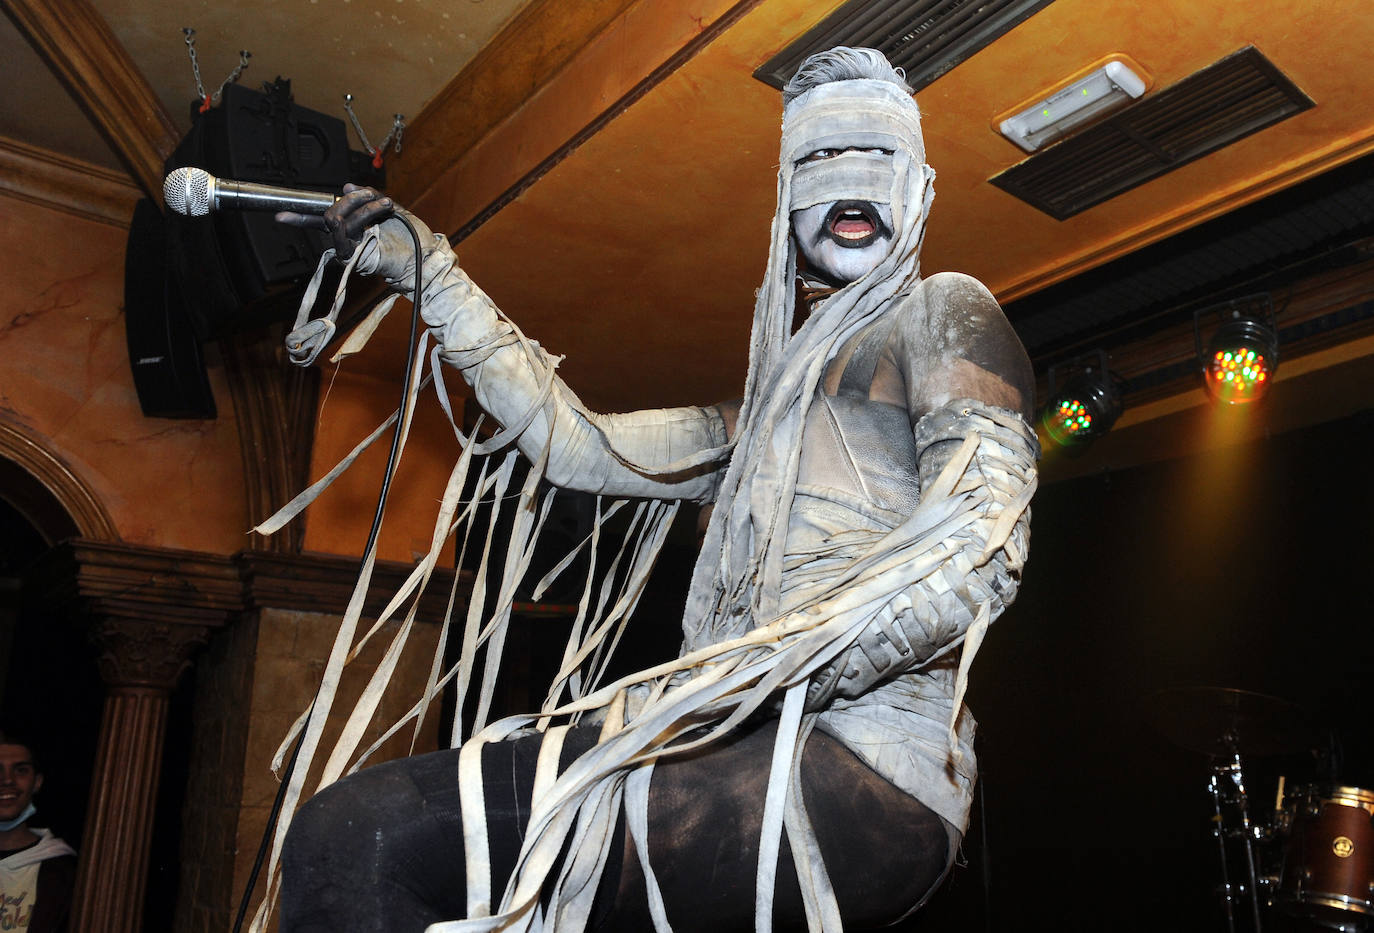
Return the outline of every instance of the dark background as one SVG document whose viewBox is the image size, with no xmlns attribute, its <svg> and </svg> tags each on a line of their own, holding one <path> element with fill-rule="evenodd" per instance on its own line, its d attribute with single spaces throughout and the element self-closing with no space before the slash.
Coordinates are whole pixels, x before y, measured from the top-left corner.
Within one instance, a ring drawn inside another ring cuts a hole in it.
<svg viewBox="0 0 1374 933">
<path fill-rule="evenodd" d="M 1279 775 L 1289 788 L 1332 783 L 1374 790 L 1374 639 L 1367 599 L 1374 486 L 1367 477 L 1374 452 L 1374 410 L 1344 419 L 1200 455 L 1042 485 L 1034 501 L 1030 557 L 1018 600 L 992 628 L 973 667 L 968 701 L 979 721 L 977 746 L 981 779 L 960 866 L 927 907 L 895 929 L 906 931 L 1226 931 L 1219 887 L 1221 864 L 1208 785 L 1215 759 L 1200 749 L 1222 740 L 1213 730 L 1225 713 L 1198 687 L 1261 694 L 1260 709 L 1279 708 L 1283 716 L 1254 723 L 1243 747 L 1305 720 L 1307 741 L 1282 754 L 1241 755 L 1251 814 L 1262 830 L 1273 830 Z M 694 555 L 691 517 L 685 517 L 665 547 L 654 582 L 623 646 L 626 670 L 652 662 L 678 646 L 677 622 Z M 1263 869 L 1275 870 L 1287 844 L 1277 835 L 1257 847 Z M 1224 435 L 1228 419 L 1266 417 L 1263 402 L 1247 411 L 1218 412 L 1214 429 Z M 1305 928 L 1268 909 L 1262 918 L 1266 931 Z M 1237 825 L 1234 800 L 1225 805 L 1227 826 Z M 1247 916 L 1236 915 L 1237 931 L 1252 929 Z M 1230 871 L 1240 871 L 1233 840 Z"/>
<path fill-rule="evenodd" d="M 1187 460 L 1160 463 L 1041 487 L 1033 506 L 1031 555 L 1018 601 L 991 630 L 974 666 L 968 701 L 979 720 L 978 751 L 983 783 L 965 851 L 968 862 L 914 929 L 943 929 L 957 917 L 981 919 L 967 930 L 1226 930 L 1219 899 L 1220 857 L 1211 831 L 1210 758 L 1180 745 L 1206 739 L 1210 709 L 1202 702 L 1194 719 L 1173 714 L 1160 729 L 1164 689 L 1214 687 L 1253 691 L 1290 701 L 1309 712 L 1316 751 L 1242 757 L 1252 814 L 1271 827 L 1278 775 L 1290 786 L 1322 779 L 1324 767 L 1343 785 L 1373 787 L 1374 639 L 1369 623 L 1369 522 L 1374 513 L 1374 489 L 1368 479 L 1374 411 L 1349 418 Z M 1260 854 L 1271 860 L 1283 846 L 1271 842 Z"/>
</svg>

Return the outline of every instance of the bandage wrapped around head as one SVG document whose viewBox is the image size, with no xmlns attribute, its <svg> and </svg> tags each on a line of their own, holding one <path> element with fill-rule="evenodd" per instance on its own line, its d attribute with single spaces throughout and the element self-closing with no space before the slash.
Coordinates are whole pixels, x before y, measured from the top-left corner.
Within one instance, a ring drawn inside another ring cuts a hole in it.
<svg viewBox="0 0 1374 933">
<path fill-rule="evenodd" d="M 792 166 L 788 211 L 794 211 L 830 201 L 856 199 L 901 206 L 900 192 L 894 190 L 898 164 L 905 162 L 923 167 L 925 156 L 919 110 L 912 96 L 899 85 L 876 79 L 855 79 L 816 85 L 785 104 L 780 156 L 782 166 Z M 803 162 L 808 156 L 827 149 L 841 153 L 830 159 Z M 893 153 L 893 159 L 877 154 Z M 900 227 L 903 220 L 894 218 Z"/>
<path fill-rule="evenodd" d="M 873 50 L 835 49 L 807 61 L 785 91 L 777 199 L 767 273 L 756 300 L 749 372 L 733 457 L 707 532 L 684 619 L 688 647 L 697 647 L 743 633 L 753 620 L 770 618 L 779 610 L 787 516 L 795 488 L 802 429 L 824 363 L 843 342 L 879 316 L 896 296 L 919 280 L 919 254 L 935 173 L 926 165 L 918 108 L 902 78 Z M 813 311 L 801 329 L 793 330 L 798 251 L 792 227 L 793 213 L 844 200 L 882 205 L 891 236 L 883 240 L 882 257 Z M 828 150 L 830 157 L 811 161 L 807 157 Z"/>
</svg>

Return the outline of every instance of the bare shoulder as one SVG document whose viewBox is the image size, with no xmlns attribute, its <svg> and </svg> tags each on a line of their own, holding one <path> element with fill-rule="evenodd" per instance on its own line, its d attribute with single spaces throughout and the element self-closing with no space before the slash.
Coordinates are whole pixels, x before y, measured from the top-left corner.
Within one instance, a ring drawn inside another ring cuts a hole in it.
<svg viewBox="0 0 1374 933">
<path fill-rule="evenodd" d="M 945 296 L 958 300 L 997 302 L 991 292 L 981 281 L 966 273 L 951 271 L 943 271 L 922 279 L 920 286 L 928 295 Z"/>
<path fill-rule="evenodd" d="M 909 377 L 922 383 L 926 392 L 944 396 L 943 386 L 932 384 L 931 379 L 947 385 L 955 372 L 967 372 L 970 366 L 1003 384 L 990 400 L 1007 407 L 1028 411 L 1033 395 L 1033 372 L 1024 347 L 990 290 L 974 277 L 958 272 L 942 272 L 926 278 L 900 299 L 891 347 L 895 359 L 908 370 Z"/>
<path fill-rule="evenodd" d="M 917 287 L 903 296 L 897 310 L 899 328 L 911 334 L 943 344 L 953 341 L 963 344 L 971 335 L 984 334 L 993 337 L 1016 337 L 991 291 L 977 279 L 964 273 L 943 272 L 921 280 Z"/>
</svg>

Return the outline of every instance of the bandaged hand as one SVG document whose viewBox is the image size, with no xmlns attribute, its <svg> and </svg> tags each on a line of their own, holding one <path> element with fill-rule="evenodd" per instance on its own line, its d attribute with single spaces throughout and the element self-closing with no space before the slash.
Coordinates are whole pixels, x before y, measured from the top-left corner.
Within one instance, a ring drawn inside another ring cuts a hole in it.
<svg viewBox="0 0 1374 933">
<path fill-rule="evenodd" d="M 393 200 L 372 188 L 346 184 L 343 196 L 321 215 L 280 212 L 274 216 L 278 222 L 302 228 L 324 230 L 330 234 L 336 257 L 340 260 L 348 259 L 362 240 L 365 230 L 393 216 L 398 209 Z"/>
</svg>

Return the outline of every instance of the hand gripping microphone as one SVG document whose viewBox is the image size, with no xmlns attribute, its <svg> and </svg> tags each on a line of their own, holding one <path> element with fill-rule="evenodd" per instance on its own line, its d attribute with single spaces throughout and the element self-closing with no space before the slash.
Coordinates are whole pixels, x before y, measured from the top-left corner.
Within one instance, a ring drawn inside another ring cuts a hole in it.
<svg viewBox="0 0 1374 933">
<path fill-rule="evenodd" d="M 203 216 L 214 210 L 290 211 L 303 214 L 322 214 L 338 200 L 339 195 L 308 190 L 278 187 L 255 183 L 218 179 L 200 168 L 182 167 L 172 171 L 164 180 L 164 196 L 167 207 L 180 214 L 190 216 Z"/>
</svg>

